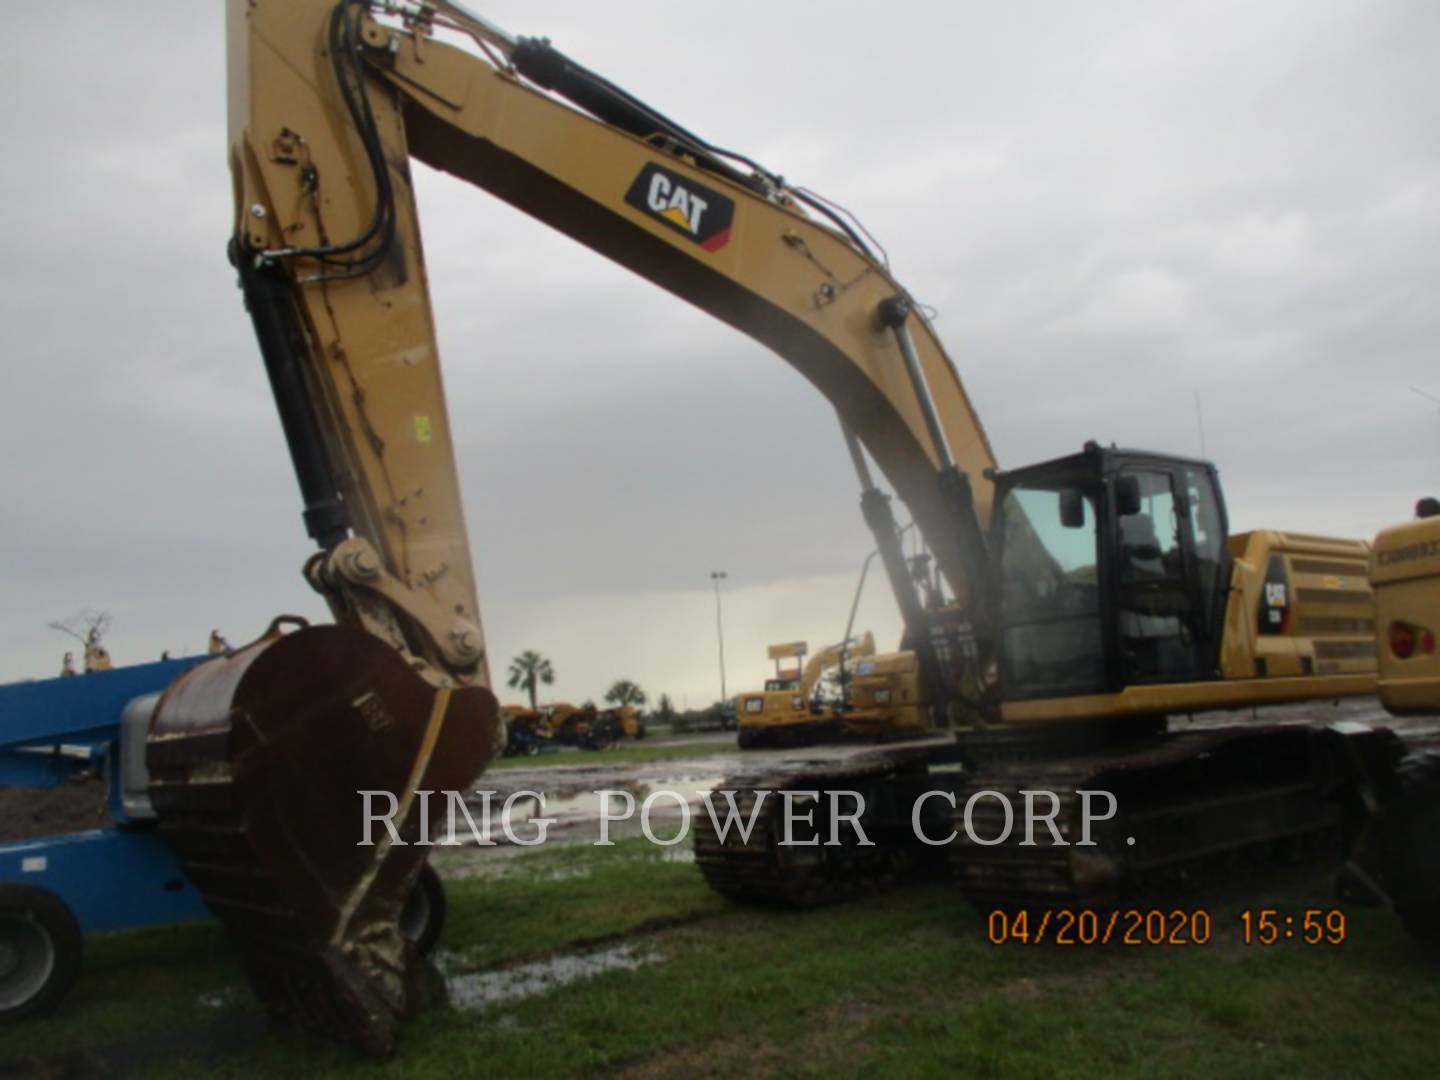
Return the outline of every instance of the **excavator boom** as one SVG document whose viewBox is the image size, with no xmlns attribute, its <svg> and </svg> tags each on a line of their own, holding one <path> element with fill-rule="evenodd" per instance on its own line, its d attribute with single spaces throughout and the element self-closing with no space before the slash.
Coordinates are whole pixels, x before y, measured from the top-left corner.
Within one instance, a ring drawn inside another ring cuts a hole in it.
<svg viewBox="0 0 1440 1080">
<path fill-rule="evenodd" d="M 800 693 L 807 698 L 813 695 L 822 675 L 829 669 L 851 660 L 872 656 L 875 652 L 873 635 L 868 631 L 858 640 L 849 640 L 822 648 L 806 664 L 801 678 Z"/>
<path fill-rule="evenodd" d="M 397 362 L 424 364 L 434 357 L 428 305 L 411 314 L 411 327 L 390 327 L 392 309 L 373 301 L 386 316 L 379 343 L 362 347 L 362 328 L 347 329 L 361 292 L 381 296 L 400 266 L 421 276 L 406 154 L 481 187 L 771 347 L 824 392 L 927 532 L 952 589 L 962 598 L 977 585 L 993 453 L 953 365 L 920 312 L 892 325 L 913 307 L 903 289 L 855 237 L 805 211 L 801 196 L 761 173 L 743 173 L 696 145 L 699 141 L 539 41 L 519 40 L 494 64 L 429 35 L 452 6 L 397 27 L 372 20 L 363 4 L 318 0 L 272 10 L 272 3 L 231 4 L 232 62 L 245 70 L 231 79 L 239 240 L 251 256 L 286 263 L 298 278 L 327 276 L 324 264 L 302 254 L 362 231 L 388 200 L 407 259 L 392 254 L 362 282 L 336 282 L 305 293 L 327 350 L 342 346 L 363 392 L 366 388 L 354 351 L 367 346 L 391 374 Z M 356 123 L 338 99 L 337 78 L 320 45 L 338 12 L 357 20 L 371 119 Z M 936 473 L 942 456 L 952 458 L 973 492 L 972 529 L 960 531 Z M 346 431 L 367 432 L 347 377 L 335 379 Z M 413 451 L 417 437 L 402 424 L 396 432 L 378 432 L 391 454 Z M 366 127 L 386 165 L 386 193 L 366 163 Z M 372 462 L 362 485 L 367 493 L 387 492 L 384 473 Z M 551 84 L 591 110 L 582 113 L 539 88 Z M 919 377 L 907 378 L 906 346 Z M 366 512 L 384 518 L 388 507 L 365 505 Z M 373 455 L 362 445 L 351 456 L 360 462 Z M 449 439 L 430 417 L 436 442 Z M 343 328 L 332 333 L 330 307 Z M 420 281 L 405 292 L 424 295 Z M 462 565 L 447 550 L 446 565 Z"/>
</svg>

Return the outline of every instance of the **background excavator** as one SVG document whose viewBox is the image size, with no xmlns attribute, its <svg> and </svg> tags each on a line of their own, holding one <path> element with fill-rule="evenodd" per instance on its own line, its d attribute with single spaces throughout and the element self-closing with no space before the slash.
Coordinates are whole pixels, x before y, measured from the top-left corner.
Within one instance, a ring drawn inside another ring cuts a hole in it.
<svg viewBox="0 0 1440 1080">
<path fill-rule="evenodd" d="M 629 705 L 601 710 L 592 704 L 577 707 L 568 703 L 556 703 L 533 709 L 524 706 L 502 705 L 501 712 L 507 733 L 505 756 L 534 755 L 545 749 L 566 746 L 598 751 L 613 746 L 624 738 L 644 739 L 647 726 L 637 709 Z"/>
<path fill-rule="evenodd" d="M 1397 715 L 1440 712 L 1440 656 L 1436 650 L 1436 633 L 1440 628 L 1440 503 L 1430 498 L 1419 500 L 1416 520 L 1383 530 L 1374 540 L 1370 578 L 1374 590 L 1375 624 L 1379 641 L 1379 695 L 1386 708 Z"/>
<path fill-rule="evenodd" d="M 1350 898 L 1384 905 L 1397 911 L 1415 935 L 1429 940 L 1440 937 L 1440 778 L 1440 751 L 1432 746 L 1406 754 L 1403 747 L 1391 742 L 1379 745 L 1365 764 L 1362 791 L 1369 813 L 1341 876 L 1341 892 Z M 1440 664 L 1435 639 L 1440 610 L 1440 502 L 1428 497 L 1418 502 L 1416 520 L 1383 530 L 1374 539 L 1370 567 L 1379 668 L 1378 693 L 1386 709 L 1398 716 L 1440 714 Z"/>
<path fill-rule="evenodd" d="M 549 738 L 561 745 L 597 750 L 612 746 L 624 738 L 644 739 L 646 728 L 638 710 L 631 705 L 602 709 L 591 703 L 578 706 L 568 703 L 557 703 L 542 707 L 544 730 Z"/>
<path fill-rule="evenodd" d="M 889 878 L 910 859 L 909 822 L 884 816 L 920 787 L 1057 790 L 1069 830 L 1078 786 L 1111 787 L 1125 810 L 1083 866 L 1065 849 L 947 848 L 967 893 L 980 902 L 1092 897 L 1336 829 L 1345 782 L 1313 770 L 1318 735 L 1300 728 L 1226 727 L 1198 735 L 1165 733 L 1167 713 L 1369 691 L 1375 677 L 1359 657 L 1371 632 L 1351 623 L 1353 545 L 1265 532 L 1227 546 L 1225 505 L 1211 464 L 1090 444 L 1081 454 L 1004 473 L 929 321 L 845 213 L 739 154 L 719 149 L 539 40 L 514 38 L 452 2 L 375 5 L 359 0 L 228 0 L 230 154 L 236 209 L 231 249 L 302 494 L 304 523 L 318 549 L 303 571 L 334 613 L 333 627 L 280 619 L 258 642 L 190 668 L 164 693 L 149 725 L 150 796 L 189 876 L 239 944 L 258 993 L 277 1017 L 350 1036 L 374 1055 L 392 1049 L 398 1020 L 417 1007 L 415 950 L 396 926 L 401 906 L 424 861 L 421 791 L 467 788 L 495 751 L 497 719 L 461 506 L 408 164 L 411 156 L 479 186 L 771 347 L 834 403 L 925 694 L 930 728 L 958 732 L 953 745 L 895 748 L 799 778 L 801 787 L 865 791 L 876 847 L 781 848 L 770 811 L 748 841 L 697 834 L 697 861 L 711 884 L 733 897 L 810 904 Z M 939 605 L 924 603 L 906 569 L 890 498 L 875 485 L 872 461 L 907 506 L 948 591 Z M 397 837 L 358 847 L 365 790 L 395 792 Z M 779 774 L 741 791 L 741 810 L 757 789 L 798 786 Z M 473 52 L 435 39 L 439 30 L 469 41 Z"/>
<path fill-rule="evenodd" d="M 848 682 L 854 669 L 852 664 L 875 654 L 873 634 L 867 633 L 857 641 L 849 639 L 820 649 L 806 661 L 807 642 L 792 642 L 769 646 L 768 657 L 776 663 L 775 677 L 767 680 L 762 691 L 742 693 L 734 699 L 738 722 L 738 743 L 741 749 L 812 744 L 839 735 L 843 729 L 841 700 L 824 701 L 818 698 L 822 677 L 836 671 Z M 782 667 L 781 661 L 794 659 L 794 666 Z"/>
</svg>

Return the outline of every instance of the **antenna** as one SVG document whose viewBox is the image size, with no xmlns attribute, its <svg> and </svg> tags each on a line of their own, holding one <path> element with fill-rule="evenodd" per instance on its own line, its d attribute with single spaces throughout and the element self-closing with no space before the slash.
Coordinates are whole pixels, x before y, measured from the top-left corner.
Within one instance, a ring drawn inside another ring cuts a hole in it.
<svg viewBox="0 0 1440 1080">
<path fill-rule="evenodd" d="M 1440 406 L 1440 398 L 1415 386 L 1410 386 L 1409 389 L 1417 395 L 1439 406 Z"/>
<path fill-rule="evenodd" d="M 1200 393 L 1197 387 L 1193 390 L 1200 449 L 1200 456 L 1205 459 L 1206 455 L 1206 444 Z"/>
</svg>

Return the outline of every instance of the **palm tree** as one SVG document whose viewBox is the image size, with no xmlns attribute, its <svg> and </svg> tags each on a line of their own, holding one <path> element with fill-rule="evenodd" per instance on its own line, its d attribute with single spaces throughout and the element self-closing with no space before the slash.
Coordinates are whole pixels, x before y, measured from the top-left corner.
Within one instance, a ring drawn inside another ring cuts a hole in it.
<svg viewBox="0 0 1440 1080">
<path fill-rule="evenodd" d="M 533 650 L 527 650 L 511 661 L 508 674 L 508 687 L 524 690 L 528 695 L 532 711 L 537 708 L 537 689 L 540 684 L 551 685 L 554 681 L 554 672 L 550 661 Z"/>
<path fill-rule="evenodd" d="M 638 708 L 646 703 L 647 697 L 643 690 L 633 681 L 626 679 L 616 681 L 605 694 L 605 700 L 613 705 L 622 706 L 632 705 Z"/>
</svg>

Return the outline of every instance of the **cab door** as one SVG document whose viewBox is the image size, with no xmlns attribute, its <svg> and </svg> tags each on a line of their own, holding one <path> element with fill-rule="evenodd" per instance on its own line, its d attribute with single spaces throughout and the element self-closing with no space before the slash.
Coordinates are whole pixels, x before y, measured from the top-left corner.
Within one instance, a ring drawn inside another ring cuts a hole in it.
<svg viewBox="0 0 1440 1080">
<path fill-rule="evenodd" d="M 1196 505 L 1187 469 L 1159 463 L 1124 465 L 1112 477 L 1110 537 L 1113 591 L 1112 624 L 1115 663 L 1121 684 L 1182 682 L 1216 677 L 1211 655 L 1213 597 L 1201 583 L 1192 522 Z"/>
</svg>

